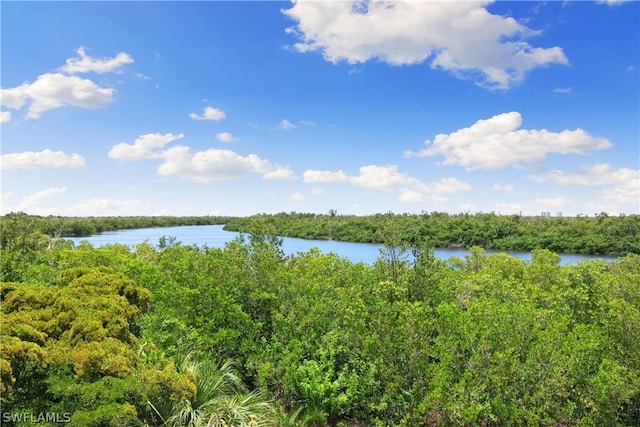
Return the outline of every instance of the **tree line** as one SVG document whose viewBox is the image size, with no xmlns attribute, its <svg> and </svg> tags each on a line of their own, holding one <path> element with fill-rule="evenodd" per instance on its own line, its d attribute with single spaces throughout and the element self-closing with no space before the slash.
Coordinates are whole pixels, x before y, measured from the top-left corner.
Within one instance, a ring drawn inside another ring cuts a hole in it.
<svg viewBox="0 0 640 427">
<path fill-rule="evenodd" d="M 366 216 L 338 215 L 334 209 L 327 214 L 295 213 L 262 214 L 245 217 L 216 216 L 86 217 L 36 216 L 19 212 L 2 216 L 2 222 L 9 223 L 30 221 L 45 235 L 52 238 L 81 237 L 103 232 L 139 228 L 223 224 L 226 231 L 245 232 L 259 220 L 268 229 L 280 236 L 317 240 L 332 240 L 353 242 L 386 244 L 393 241 L 410 246 L 425 243 L 436 248 L 457 247 L 469 248 L 476 246 L 494 250 L 519 251 L 531 251 L 535 249 L 547 249 L 559 253 L 624 256 L 629 253 L 640 253 L 640 214 L 612 216 L 602 212 L 594 216 L 558 217 L 530 217 L 518 215 L 497 215 L 493 213 L 453 214 L 436 212 L 417 214 L 378 214 Z"/>
<path fill-rule="evenodd" d="M 558 255 L 546 249 L 535 250 L 529 263 L 504 254 L 488 255 L 478 246 L 463 258 L 435 259 L 429 240 L 409 245 L 390 240 L 373 266 L 313 250 L 286 257 L 269 218 L 255 218 L 245 233 L 222 248 L 182 245 L 169 239 L 163 248 L 148 242 L 130 246 L 116 244 L 99 247 L 48 238 L 28 215 L 0 225 L 2 249 L 0 370 L 3 425 L 21 425 L 19 420 L 4 419 L 24 413 L 65 413 L 73 426 L 444 426 L 578 426 L 631 426 L 640 424 L 640 255 L 630 254 L 615 261 L 587 261 L 561 267 Z M 393 222 L 383 231 L 396 238 Z"/>
<path fill-rule="evenodd" d="M 613 216 L 603 213 L 594 216 L 560 217 L 545 217 L 513 215 L 497 215 L 493 213 L 454 214 L 434 212 L 415 215 L 386 213 L 367 216 L 339 215 L 333 210 L 327 215 L 300 213 L 263 214 L 244 218 L 232 218 L 225 223 L 225 230 L 245 232 L 257 217 L 281 236 L 320 240 L 330 240 L 369 243 L 385 243 L 392 238 L 410 245 L 426 242 L 434 248 L 479 246 L 488 249 L 519 251 L 531 251 L 537 249 L 548 249 L 555 252 L 602 255 L 625 255 L 629 253 L 640 253 L 640 214 Z"/>
<path fill-rule="evenodd" d="M 21 212 L 7 214 L 2 217 L 2 221 L 11 222 L 15 219 L 20 220 L 28 217 L 39 229 L 43 233 L 53 238 L 66 237 L 84 237 L 103 232 L 129 229 L 199 225 L 215 225 L 227 223 L 232 218 L 227 216 L 115 216 L 81 217 L 49 216 L 31 215 Z"/>
</svg>

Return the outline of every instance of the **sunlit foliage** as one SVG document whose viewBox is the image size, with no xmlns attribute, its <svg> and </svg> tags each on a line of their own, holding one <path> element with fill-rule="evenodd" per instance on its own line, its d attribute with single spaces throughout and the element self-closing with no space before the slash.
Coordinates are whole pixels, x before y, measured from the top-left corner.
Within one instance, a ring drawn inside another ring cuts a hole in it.
<svg viewBox="0 0 640 427">
<path fill-rule="evenodd" d="M 55 412 L 71 414 L 72 426 L 144 425 L 405 426 L 521 426 L 632 426 L 640 424 L 640 255 L 629 254 L 614 262 L 588 261 L 561 266 L 557 253 L 544 249 L 533 250 L 530 263 L 503 254 L 489 255 L 475 246 L 465 258 L 442 261 L 433 256 L 431 241 L 402 238 L 403 225 L 392 217 L 382 217 L 375 234 L 388 243 L 373 266 L 313 250 L 285 257 L 275 224 L 265 217 L 249 225 L 248 233 L 220 249 L 181 245 L 167 239 L 164 245 L 112 245 L 101 248 L 52 244 L 27 217 L 14 217 L 16 230 L 3 229 L 3 254 L 12 262 L 3 269 L 0 373 L 3 411 Z"/>
</svg>

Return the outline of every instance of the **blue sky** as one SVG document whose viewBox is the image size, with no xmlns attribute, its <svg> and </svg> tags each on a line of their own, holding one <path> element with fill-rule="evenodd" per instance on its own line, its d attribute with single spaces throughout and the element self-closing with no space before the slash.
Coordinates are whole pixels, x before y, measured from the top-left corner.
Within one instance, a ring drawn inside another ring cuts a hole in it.
<svg viewBox="0 0 640 427">
<path fill-rule="evenodd" d="M 45 215 L 95 216 L 106 215 L 243 215 L 289 211 L 367 215 L 378 212 L 417 213 L 423 211 L 521 213 L 527 215 L 562 212 L 565 216 L 640 212 L 640 78 L 640 1 L 461 2 L 453 1 L 374 2 L 298 2 L 1 2 L 2 213 L 17 211 Z"/>
</svg>

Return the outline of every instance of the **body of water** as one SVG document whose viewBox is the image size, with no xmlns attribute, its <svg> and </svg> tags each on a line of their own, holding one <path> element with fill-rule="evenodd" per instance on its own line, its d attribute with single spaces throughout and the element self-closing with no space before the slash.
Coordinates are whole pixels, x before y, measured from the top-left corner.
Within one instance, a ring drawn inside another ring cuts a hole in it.
<svg viewBox="0 0 640 427">
<path fill-rule="evenodd" d="M 223 225 L 205 225 L 203 226 L 188 226 L 135 229 L 107 232 L 86 237 L 74 238 L 66 238 L 77 244 L 85 239 L 95 247 L 118 243 L 126 245 L 133 245 L 147 241 L 151 244 L 157 245 L 162 237 L 175 237 L 176 241 L 184 245 L 191 245 L 206 246 L 214 248 L 223 248 L 225 244 L 238 237 L 240 233 L 223 230 Z M 323 253 L 334 253 L 355 262 L 374 263 L 380 254 L 379 250 L 384 246 L 379 244 L 346 242 L 319 240 L 309 240 L 284 237 L 282 249 L 287 254 L 294 254 L 298 252 L 305 252 L 316 247 Z M 612 256 L 598 256 L 574 254 L 559 254 L 561 258 L 561 264 L 574 264 L 580 260 L 591 259 L 613 260 L 617 258 Z M 452 257 L 464 258 L 470 251 L 466 249 L 459 249 L 437 248 L 434 255 L 441 259 L 448 259 Z M 486 250 L 487 254 L 503 252 L 526 261 L 531 259 L 531 252 L 505 251 L 496 251 Z"/>
</svg>

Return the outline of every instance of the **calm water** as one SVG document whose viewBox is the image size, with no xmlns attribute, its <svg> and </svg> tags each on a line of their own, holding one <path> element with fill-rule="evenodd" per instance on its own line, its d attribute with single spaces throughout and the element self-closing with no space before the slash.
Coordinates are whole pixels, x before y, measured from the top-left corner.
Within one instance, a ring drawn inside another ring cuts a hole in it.
<svg viewBox="0 0 640 427">
<path fill-rule="evenodd" d="M 161 237 L 175 237 L 177 241 L 184 245 L 204 245 L 214 248 L 222 248 L 227 243 L 238 237 L 240 233 L 223 230 L 223 225 L 209 225 L 205 226 L 191 226 L 169 227 L 136 229 L 107 232 L 87 237 L 77 238 L 68 238 L 77 244 L 85 239 L 95 247 L 117 243 L 128 245 L 133 245 L 147 241 L 152 244 L 157 245 Z M 305 252 L 317 246 L 322 253 L 328 253 L 332 252 L 353 262 L 363 262 L 371 264 L 375 262 L 383 245 L 377 244 L 314 240 L 308 240 L 288 237 L 283 239 L 283 249 L 286 254 L 294 254 L 298 252 Z M 580 255 L 576 254 L 559 254 L 561 258 L 561 264 L 574 264 L 578 261 L 586 259 L 598 259 L 613 260 L 617 257 Z M 447 259 L 453 257 L 463 257 L 471 252 L 465 249 L 435 249 L 435 256 L 441 259 Z M 531 256 L 530 252 L 506 251 L 509 255 L 514 256 L 526 261 L 530 260 Z M 495 253 L 504 251 L 486 251 L 486 253 Z"/>
</svg>

